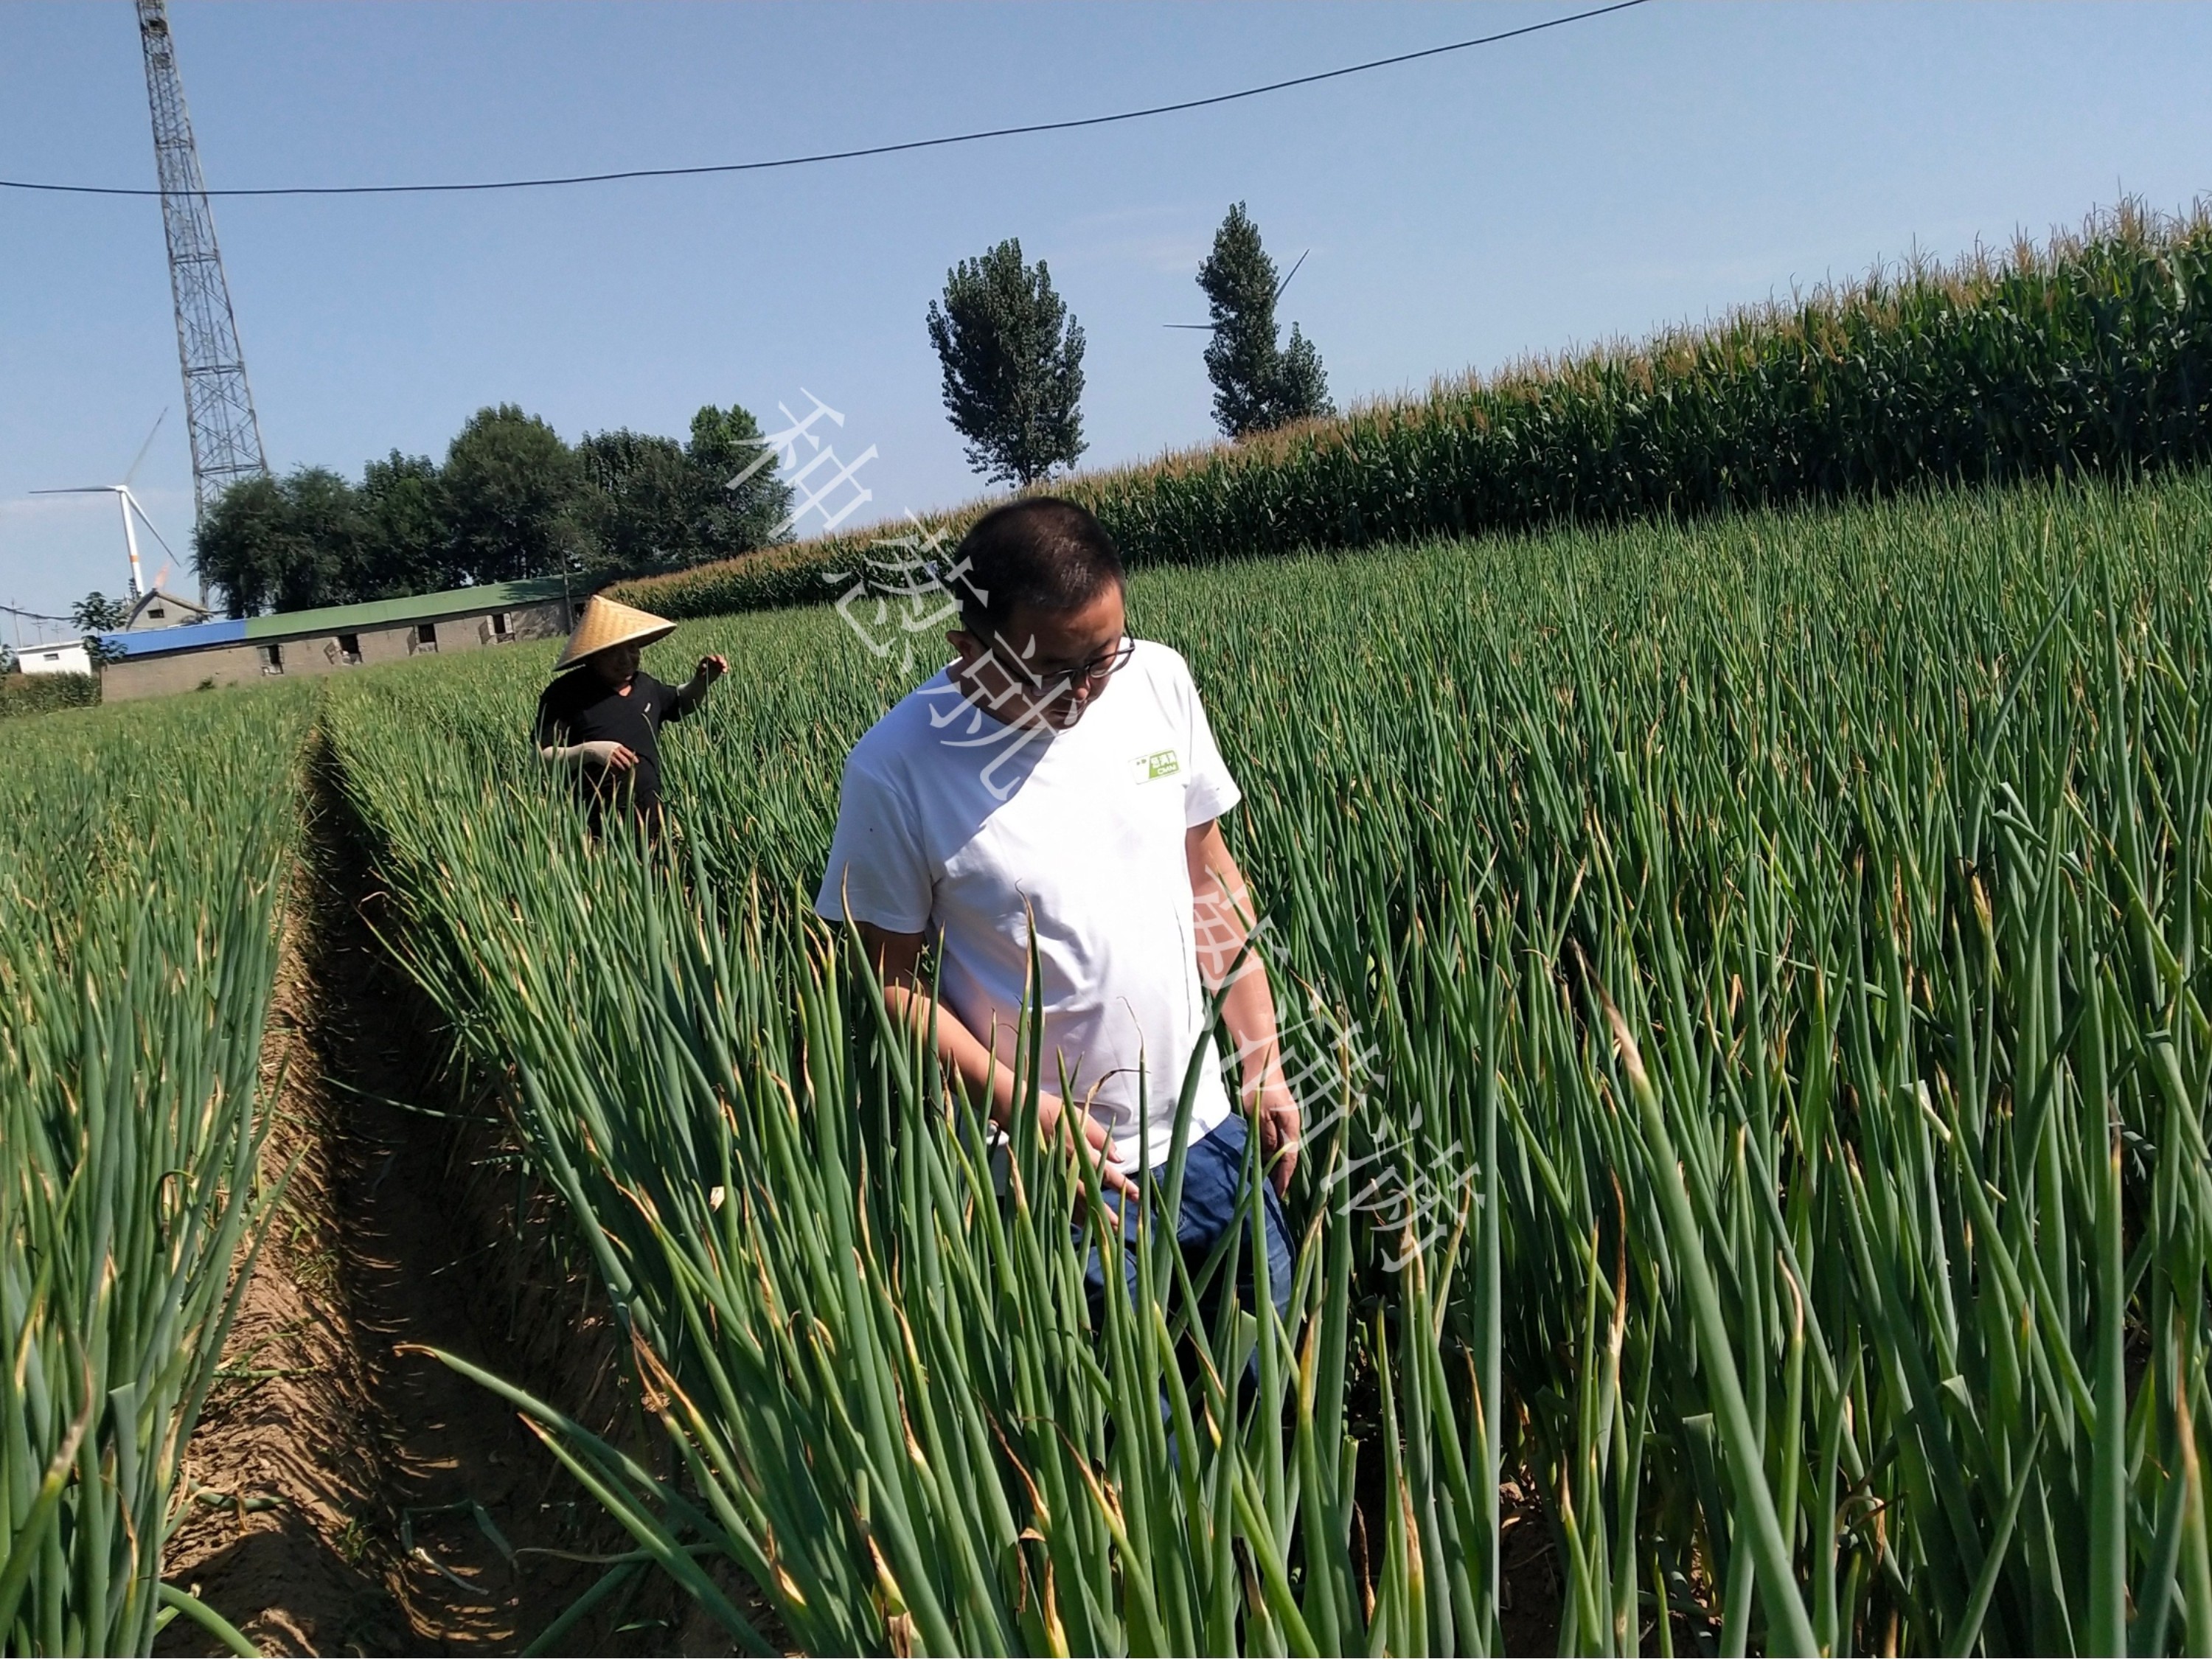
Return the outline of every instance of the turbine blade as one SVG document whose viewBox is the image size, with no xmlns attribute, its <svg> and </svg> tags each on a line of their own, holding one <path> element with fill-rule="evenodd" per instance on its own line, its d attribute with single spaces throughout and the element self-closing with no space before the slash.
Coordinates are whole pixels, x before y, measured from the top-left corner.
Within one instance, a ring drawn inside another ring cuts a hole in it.
<svg viewBox="0 0 2212 1659">
<path fill-rule="evenodd" d="M 1298 260 L 1295 262 L 1289 273 L 1285 276 L 1275 289 L 1274 298 L 1279 300 L 1280 295 L 1310 253 L 1310 248 L 1301 253 Z"/>
<path fill-rule="evenodd" d="M 133 480 L 164 420 L 168 410 L 166 405 L 151 428 L 125 477 L 124 483 L 126 487 Z"/>
<path fill-rule="evenodd" d="M 177 556 L 127 486 L 118 486 L 127 504 L 173 562 Z"/>
</svg>

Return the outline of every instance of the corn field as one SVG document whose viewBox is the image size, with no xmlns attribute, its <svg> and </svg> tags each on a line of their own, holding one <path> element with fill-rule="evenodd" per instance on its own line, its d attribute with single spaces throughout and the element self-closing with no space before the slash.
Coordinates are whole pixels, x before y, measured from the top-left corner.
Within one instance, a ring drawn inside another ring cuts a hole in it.
<svg viewBox="0 0 2212 1659">
<path fill-rule="evenodd" d="M 1356 409 L 1344 417 L 1050 484 L 1096 513 L 1132 564 L 1181 564 L 1543 527 L 1876 495 L 1936 480 L 1965 483 L 2140 471 L 2212 457 L 2212 222 L 2201 210 L 2169 220 L 2129 204 L 2045 244 L 1977 252 L 1949 267 L 1916 262 L 1640 341 L 1437 383 L 1425 396 Z M 769 606 L 817 604 L 919 554 L 868 530 L 798 543 L 623 586 L 617 596 L 665 616 L 699 617 Z M 988 502 L 921 520 L 909 541 L 940 535 L 948 549 Z"/>
<path fill-rule="evenodd" d="M 596 846 L 520 740 L 550 658 L 518 651 L 335 684 L 324 718 L 344 787 L 400 908 L 391 943 L 507 1102 L 530 1164 L 562 1197 L 629 1338 L 640 1432 L 609 1440 L 488 1374 L 635 1541 L 592 1594 L 665 1571 L 747 1651 L 1498 1651 L 1504 1639 L 1502 1481 L 1532 1482 L 1556 1549 L 1562 1652 L 2212 1651 L 2212 1560 L 2198 1447 L 2212 1420 L 2206 1382 L 2208 971 L 2198 935 L 2211 895 L 2212 485 L 2186 472 L 2143 485 L 2047 484 L 1280 563 L 1139 574 L 1132 626 L 1186 653 L 1247 799 L 1224 828 L 1254 884 L 1310 1139 L 1289 1206 L 1298 1247 L 1286 1319 L 1274 1316 L 1256 1223 L 1197 1265 L 1147 1231 L 1136 1293 L 1085 1294 L 1101 1199 L 1037 1142 L 1034 1040 L 1010 1142 L 994 1146 L 842 940 L 809 915 L 845 749 L 909 683 L 820 610 L 692 626 L 655 651 L 664 677 L 706 648 L 736 668 L 665 755 L 676 828 L 660 850 Z M 1146 1211 L 1177 1203 L 1173 1158 Z"/>
<path fill-rule="evenodd" d="M 234 1651 L 254 1652 L 218 1614 L 161 1579 L 162 1547 L 191 1502 L 180 1467 L 282 1178 L 260 1166 L 268 1117 L 258 1073 L 297 817 L 291 785 L 309 709 L 301 697 L 277 696 L 52 716 L 15 747 L 0 788 L 0 1649 L 11 1653 L 148 1653 L 161 1627 L 183 1613 Z"/>
</svg>

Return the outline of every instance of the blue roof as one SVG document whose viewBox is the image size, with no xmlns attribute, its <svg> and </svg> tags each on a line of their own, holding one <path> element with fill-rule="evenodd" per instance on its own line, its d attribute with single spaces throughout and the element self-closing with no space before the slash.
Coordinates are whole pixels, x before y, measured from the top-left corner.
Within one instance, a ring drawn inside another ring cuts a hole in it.
<svg viewBox="0 0 2212 1659">
<path fill-rule="evenodd" d="M 247 637 L 246 620 L 224 618 L 198 623 L 135 632 L 110 632 L 94 635 L 105 656 L 126 659 L 244 642 Z"/>
</svg>

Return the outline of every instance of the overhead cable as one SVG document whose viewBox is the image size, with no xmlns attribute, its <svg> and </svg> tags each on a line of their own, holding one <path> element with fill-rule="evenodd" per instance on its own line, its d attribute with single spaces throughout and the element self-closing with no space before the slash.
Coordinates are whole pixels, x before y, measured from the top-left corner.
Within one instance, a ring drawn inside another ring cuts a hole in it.
<svg viewBox="0 0 2212 1659">
<path fill-rule="evenodd" d="M 789 157 L 701 166 L 641 168 L 563 176 L 441 183 L 241 187 L 206 190 L 208 198 L 283 198 L 467 193 L 562 187 L 652 179 L 682 178 L 773 170 L 884 155 L 1014 137 L 1091 128 L 1213 106 L 1498 43 L 1632 9 L 1648 0 L 1614 0 L 1613 3 L 1480 37 L 1213 95 L 1102 115 L 1031 124 Z M 136 198 L 159 197 L 159 189 L 0 179 L 0 188 L 60 194 Z"/>
</svg>

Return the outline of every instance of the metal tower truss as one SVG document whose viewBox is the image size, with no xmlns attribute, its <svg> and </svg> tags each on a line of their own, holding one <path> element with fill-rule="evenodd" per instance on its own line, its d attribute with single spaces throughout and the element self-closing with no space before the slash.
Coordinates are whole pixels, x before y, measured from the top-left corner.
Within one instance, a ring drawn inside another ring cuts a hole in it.
<svg viewBox="0 0 2212 1659">
<path fill-rule="evenodd" d="M 264 453 L 176 60 L 163 0 L 137 0 L 176 317 L 195 488 L 196 520 L 203 520 L 214 501 L 233 482 L 267 472 Z"/>
</svg>

